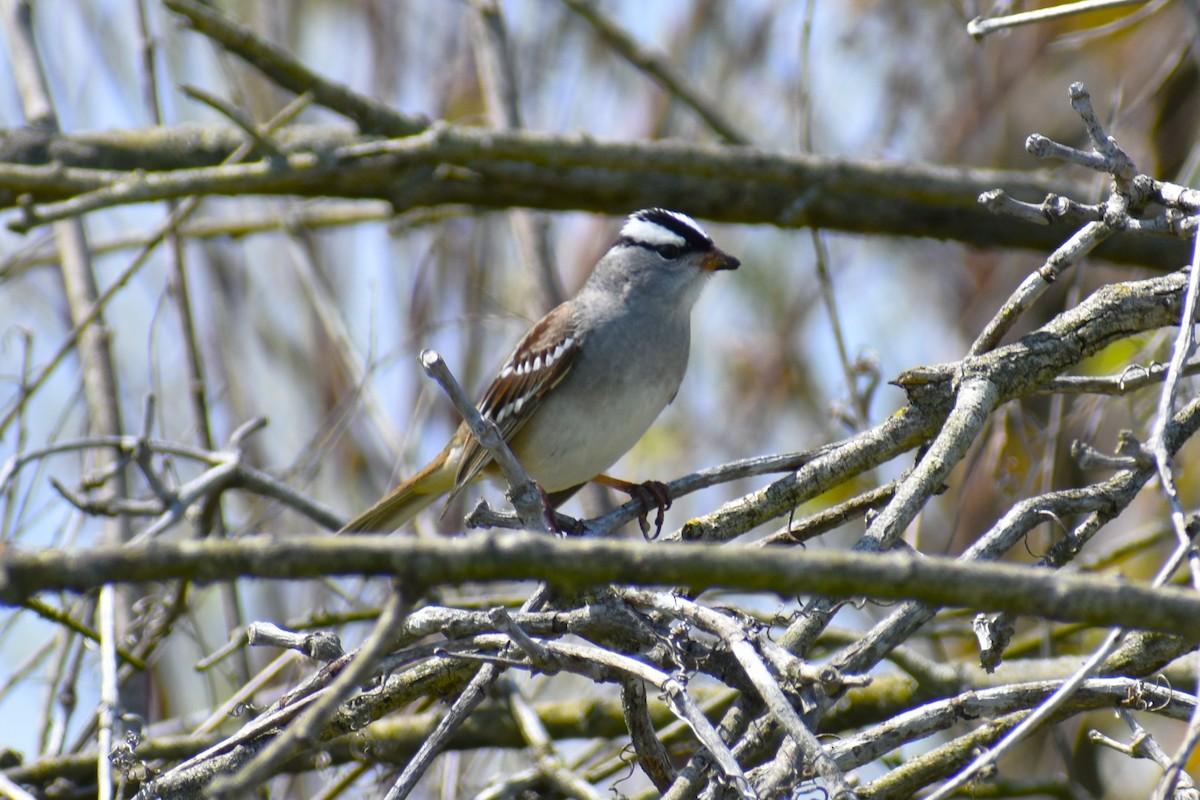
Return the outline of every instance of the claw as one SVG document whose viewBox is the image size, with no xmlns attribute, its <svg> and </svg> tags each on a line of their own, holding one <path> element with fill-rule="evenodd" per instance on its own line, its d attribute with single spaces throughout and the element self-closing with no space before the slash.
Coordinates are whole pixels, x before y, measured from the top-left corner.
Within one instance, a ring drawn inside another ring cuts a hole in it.
<svg viewBox="0 0 1200 800">
<path fill-rule="evenodd" d="M 645 539 L 654 540 L 660 535 L 665 521 L 665 511 L 671 507 L 673 501 L 666 483 L 652 480 L 637 484 L 628 482 L 605 475 L 593 479 L 597 482 L 626 493 L 633 499 L 640 501 L 644 510 L 638 517 L 639 526 Z M 656 509 L 653 534 L 650 533 L 649 513 L 651 509 Z"/>
</svg>

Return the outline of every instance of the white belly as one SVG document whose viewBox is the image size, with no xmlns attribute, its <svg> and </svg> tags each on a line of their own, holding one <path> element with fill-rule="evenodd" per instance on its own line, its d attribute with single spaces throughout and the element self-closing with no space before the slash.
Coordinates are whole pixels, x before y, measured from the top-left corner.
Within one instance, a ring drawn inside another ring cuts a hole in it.
<svg viewBox="0 0 1200 800">
<path fill-rule="evenodd" d="M 512 444 L 515 454 L 536 482 L 549 493 L 584 483 L 604 471 L 635 445 L 676 393 L 686 368 L 688 342 L 685 334 L 682 341 L 641 343 L 624 349 L 631 370 L 622 382 L 602 371 L 588 369 L 589 364 L 577 364 L 545 401 L 534 418 L 518 434 Z"/>
</svg>

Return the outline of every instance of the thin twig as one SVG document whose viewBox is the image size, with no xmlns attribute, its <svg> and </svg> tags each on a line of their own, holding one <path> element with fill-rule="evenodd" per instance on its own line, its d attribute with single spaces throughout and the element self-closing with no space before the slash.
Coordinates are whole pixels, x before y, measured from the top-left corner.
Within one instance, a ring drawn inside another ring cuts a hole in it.
<svg viewBox="0 0 1200 800">
<path fill-rule="evenodd" d="M 598 4 L 590 0 L 561 0 L 565 5 L 590 24 L 596 32 L 615 52 L 664 88 L 680 101 L 695 112 L 709 127 L 727 142 L 733 144 L 749 144 L 752 140 L 729 121 L 721 110 L 702 96 L 675 68 L 666 58 L 650 51 L 641 45 L 636 40 L 601 11 Z"/>
<path fill-rule="evenodd" d="M 211 791 L 216 796 L 236 796 L 261 783 L 275 772 L 282 763 L 315 737 L 318 727 L 334 713 L 343 700 L 358 688 L 365 678 L 373 672 L 377 662 L 391 647 L 393 635 L 411 605 L 410 594 L 395 586 L 371 634 L 346 665 L 307 708 L 236 773 L 214 782 Z"/>
<path fill-rule="evenodd" d="M 1042 9 L 990 18 L 977 17 L 967 24 L 967 33 L 977 40 L 993 33 L 1024 25 L 1045 23 L 1070 16 L 1129 5 L 1144 5 L 1148 0 L 1077 0 L 1077 2 L 1069 2 Z"/>
<path fill-rule="evenodd" d="M 22 386 L 19 395 L 0 419 L 0 437 L 19 411 L 32 395 L 37 392 L 57 367 L 75 346 L 79 339 L 101 315 L 104 309 L 112 299 L 140 270 L 148 261 L 154 250 L 176 226 L 193 213 L 199 203 L 198 197 L 180 205 L 151 235 L 140 253 L 106 290 L 97 296 L 83 315 L 75 321 L 74 327 L 65 340 L 32 380 Z M 284 124 L 308 105 L 309 100 L 303 96 L 286 107 L 264 128 L 271 132 L 278 126 Z M 226 163 L 234 163 L 249 153 L 249 146 L 244 145 L 229 156 Z M 66 214 L 64 219 L 74 215 Z"/>
<path fill-rule="evenodd" d="M 230 20 L 209 4 L 195 0 L 164 0 L 164 5 L 170 10 L 184 17 L 192 28 L 256 68 L 277 85 L 300 95 L 310 93 L 316 103 L 343 115 L 355 122 L 363 132 L 384 134 L 392 136 L 407 136 L 422 130 L 430 124 L 425 118 L 403 115 L 374 99 L 360 94 L 307 68 L 285 49 L 265 41 L 250 29 Z"/>
<path fill-rule="evenodd" d="M 420 362 L 426 373 L 441 386 L 480 444 L 487 450 L 489 455 L 500 468 L 509 485 L 509 496 L 526 529 L 549 532 L 541 491 L 516 458 L 492 421 L 484 418 L 436 351 L 427 348 L 420 355 Z"/>
</svg>

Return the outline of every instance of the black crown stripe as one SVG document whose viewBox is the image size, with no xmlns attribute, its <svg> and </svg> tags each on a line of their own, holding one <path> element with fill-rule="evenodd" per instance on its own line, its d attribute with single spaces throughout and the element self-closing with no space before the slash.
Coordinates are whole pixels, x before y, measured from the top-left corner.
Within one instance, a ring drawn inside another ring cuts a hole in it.
<svg viewBox="0 0 1200 800">
<path fill-rule="evenodd" d="M 700 252 L 710 250 L 713 246 L 713 242 L 706 234 L 689 224 L 681 220 L 668 210 L 660 208 L 652 208 L 634 213 L 633 217 L 659 226 L 681 237 L 685 241 L 684 249 Z M 645 243 L 630 240 L 626 237 L 625 241 L 629 244 L 645 247 Z"/>
</svg>

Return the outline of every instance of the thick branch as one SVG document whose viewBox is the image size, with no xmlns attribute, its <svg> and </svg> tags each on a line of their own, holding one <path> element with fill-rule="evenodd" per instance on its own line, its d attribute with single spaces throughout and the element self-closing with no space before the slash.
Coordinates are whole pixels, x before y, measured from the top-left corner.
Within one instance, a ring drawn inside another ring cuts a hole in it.
<svg viewBox="0 0 1200 800">
<path fill-rule="evenodd" d="M 684 585 L 696 589 L 719 587 L 790 594 L 811 593 L 847 597 L 867 595 L 884 599 L 917 599 L 934 604 L 1029 614 L 1060 620 L 1200 636 L 1200 597 L 1172 588 L 1154 589 L 1104 578 L 1061 574 L 1025 567 L 958 563 L 897 553 L 879 555 L 829 551 L 817 552 L 719 546 L 695 543 L 649 546 L 640 542 L 552 539 L 543 535 L 503 534 L 434 541 L 357 539 L 248 537 L 233 541 L 158 542 L 150 544 L 70 550 L 7 550 L 0 555 L 0 601 L 14 605 L 39 592 L 67 589 L 81 592 L 104 584 L 185 578 L 201 583 L 245 577 L 276 579 L 324 578 L 339 575 L 395 576 L 405 587 L 534 578 L 568 590 L 618 583 Z"/>
<path fill-rule="evenodd" d="M 270 194 L 388 200 L 398 210 L 458 203 L 484 208 L 524 207 L 619 214 L 650 205 L 673 206 L 712 220 L 955 240 L 981 247 L 1016 247 L 1052 250 L 1071 234 L 1074 223 L 1020 224 L 992 213 L 975 200 L 980 193 L 999 187 L 1016 197 L 1037 201 L 1052 191 L 1086 196 L 1088 189 L 1033 173 L 804 156 L 739 147 L 705 146 L 676 142 L 626 143 L 539 134 L 444 128 L 397 141 L 364 138 L 344 129 L 294 126 L 273 139 L 290 160 L 286 169 L 260 162 L 222 171 L 215 167 L 246 138 L 239 130 L 193 127 L 63 136 L 25 131 L 0 134 L 0 208 L 13 206 L 22 194 L 35 203 L 56 202 L 117 183 L 121 190 L 99 198 L 99 207 L 202 194 Z M 1097 256 L 1172 269 L 1188 261 L 1187 244 L 1170 238 L 1118 235 L 1098 247 Z"/>
<path fill-rule="evenodd" d="M 948 364 L 910 369 L 895 382 L 907 391 L 912 405 L 807 463 L 797 471 L 706 516 L 689 521 L 679 534 L 685 539 L 729 539 L 769 520 L 790 513 L 797 505 L 927 439 L 939 430 L 950 410 L 956 381 L 971 378 L 991 381 L 998 393 L 996 405 L 1038 392 L 1043 385 L 1111 343 L 1133 334 L 1177 324 L 1182 310 L 1182 292 L 1188 280 L 1186 271 L 1144 280 L 1104 286 L 1086 300 L 1016 342 L 984 354 Z"/>
</svg>

